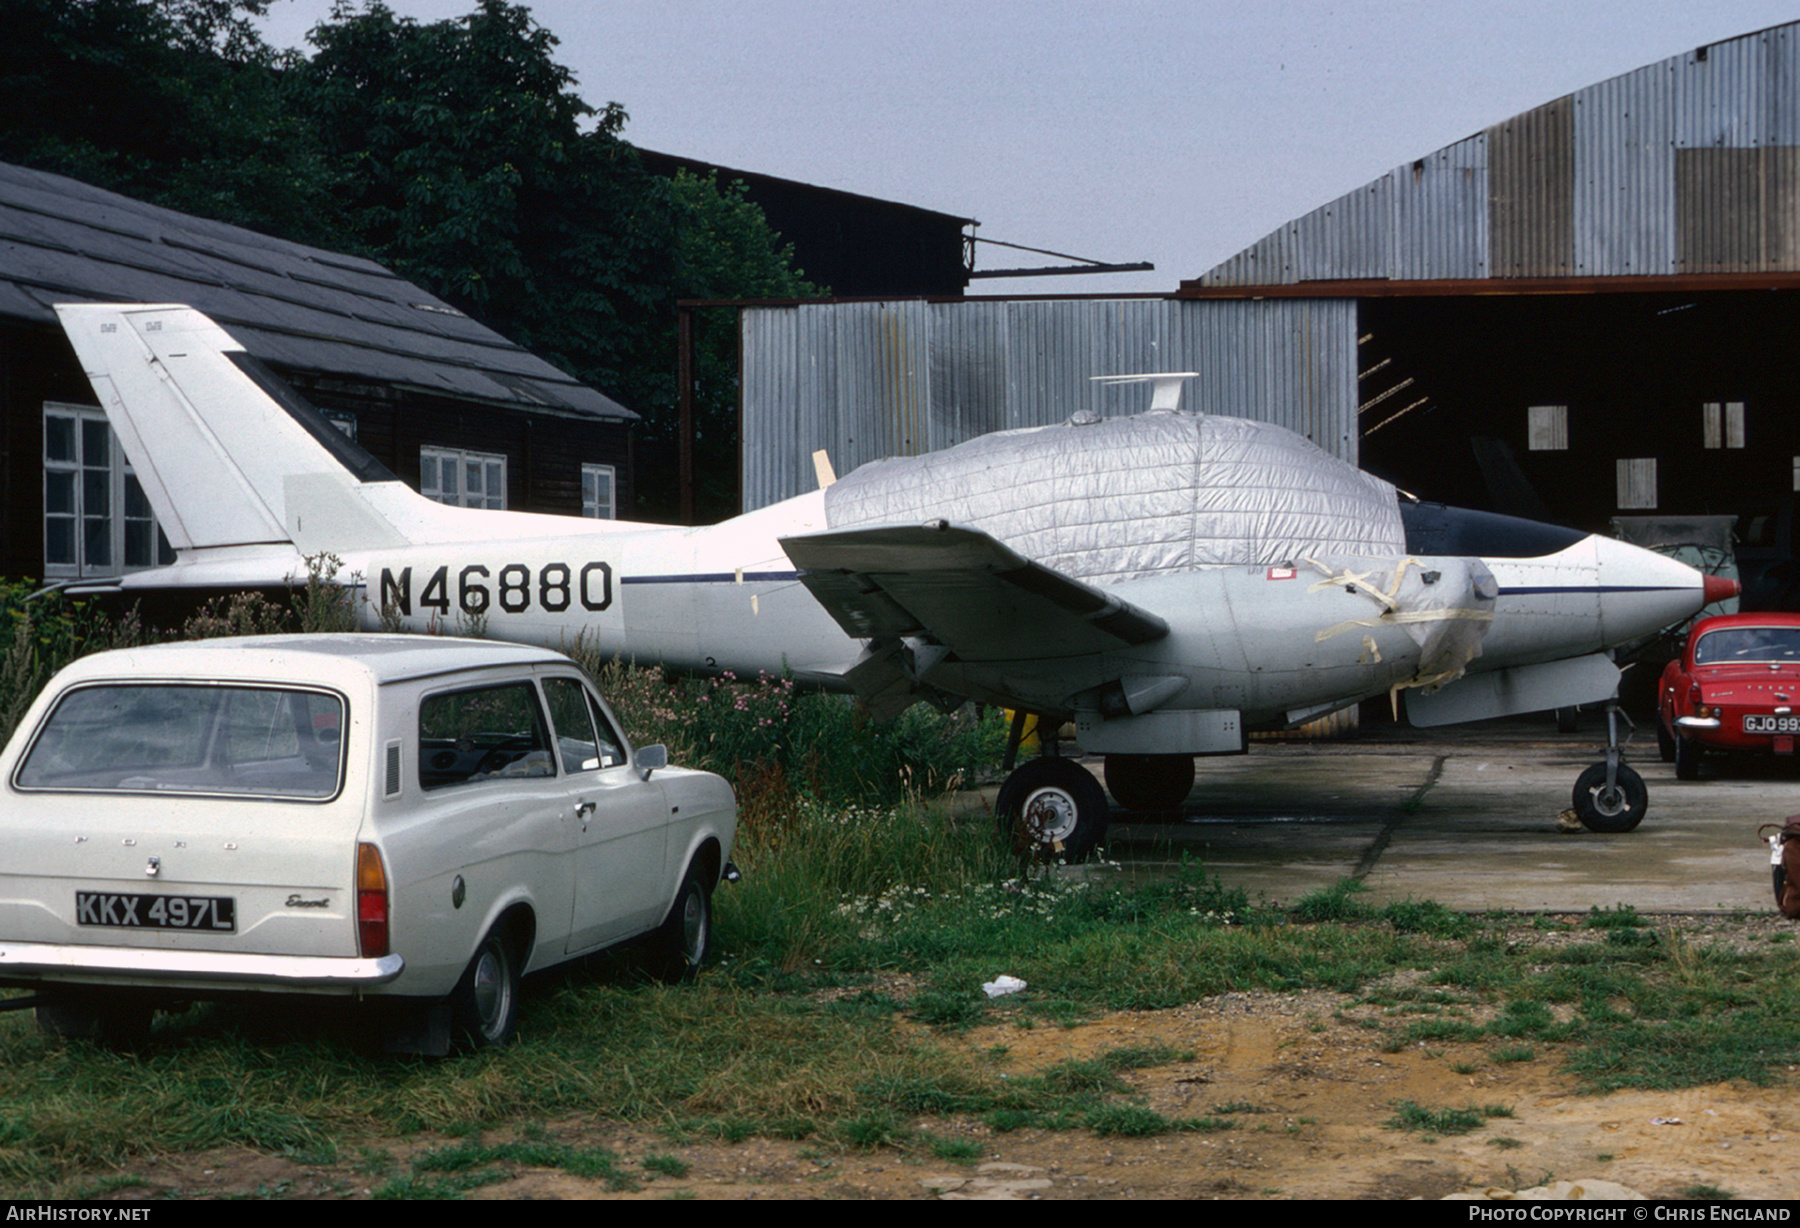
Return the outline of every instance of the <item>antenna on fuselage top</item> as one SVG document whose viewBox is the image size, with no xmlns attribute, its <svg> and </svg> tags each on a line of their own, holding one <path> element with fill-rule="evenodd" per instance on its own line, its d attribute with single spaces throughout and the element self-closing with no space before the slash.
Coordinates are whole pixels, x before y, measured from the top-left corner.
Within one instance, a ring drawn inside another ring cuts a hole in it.
<svg viewBox="0 0 1800 1228">
<path fill-rule="evenodd" d="M 1187 380 L 1197 377 L 1198 372 L 1175 372 L 1171 373 L 1155 373 L 1091 376 L 1092 381 L 1108 385 L 1118 385 L 1149 382 L 1153 385 L 1152 401 L 1147 412 L 1174 412 L 1179 409 L 1182 385 Z"/>
</svg>

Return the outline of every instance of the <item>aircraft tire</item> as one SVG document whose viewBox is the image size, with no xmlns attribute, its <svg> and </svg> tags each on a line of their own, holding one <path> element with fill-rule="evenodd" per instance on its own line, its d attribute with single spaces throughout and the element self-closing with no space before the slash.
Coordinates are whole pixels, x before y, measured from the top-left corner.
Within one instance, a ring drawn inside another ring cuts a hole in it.
<svg viewBox="0 0 1800 1228">
<path fill-rule="evenodd" d="M 1582 772 L 1573 790 L 1574 807 L 1583 825 L 1591 831 L 1610 834 L 1629 832 L 1638 826 L 1647 810 L 1647 790 L 1639 774 L 1624 764 L 1618 765 L 1615 788 L 1609 792 L 1605 785 L 1607 769 L 1606 763 L 1596 763 Z"/>
<path fill-rule="evenodd" d="M 1105 787 L 1122 807 L 1135 811 L 1162 812 L 1178 810 L 1193 787 L 1196 773 L 1193 756 L 1165 754 L 1116 754 L 1106 756 L 1104 762 Z"/>
<path fill-rule="evenodd" d="M 1699 743 L 1678 733 L 1674 737 L 1675 746 L 1674 751 L 1675 772 L 1678 780 L 1689 781 L 1697 779 L 1701 761 L 1704 752 Z"/>
<path fill-rule="evenodd" d="M 1656 728 L 1659 754 L 1661 761 L 1666 763 L 1673 762 L 1676 757 L 1676 745 L 1674 737 L 1660 713 L 1656 719 Z"/>
<path fill-rule="evenodd" d="M 1016 850 L 1038 858 L 1071 862 L 1084 860 L 1103 839 L 1110 819 L 1105 791 L 1087 770 L 1072 760 L 1044 756 L 1021 765 L 1005 780 L 997 800 L 997 816 L 1004 829 L 1011 834 Z"/>
</svg>

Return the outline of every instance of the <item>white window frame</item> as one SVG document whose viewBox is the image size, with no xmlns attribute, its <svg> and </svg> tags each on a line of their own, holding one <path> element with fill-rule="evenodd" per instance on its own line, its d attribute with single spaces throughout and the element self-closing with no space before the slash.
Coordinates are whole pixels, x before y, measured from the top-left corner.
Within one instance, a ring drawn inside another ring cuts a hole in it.
<svg viewBox="0 0 1800 1228">
<path fill-rule="evenodd" d="M 420 493 L 433 500 L 447 505 L 502 510 L 506 509 L 507 475 L 507 459 L 504 455 L 423 445 L 420 451 Z M 483 479 L 483 490 L 473 493 L 469 490 L 468 475 L 471 466 L 476 466 Z M 446 489 L 441 477 L 445 463 L 453 466 L 454 490 Z"/>
<path fill-rule="evenodd" d="M 616 470 L 614 466 L 584 463 L 581 467 L 582 489 L 582 515 L 587 518 L 617 519 L 617 503 Z M 606 493 L 603 499 L 598 496 L 602 479 Z"/>
<path fill-rule="evenodd" d="M 113 577 L 174 562 L 174 554 L 103 410 L 93 406 L 48 401 L 43 404 L 44 519 L 42 537 L 45 579 L 80 579 Z M 51 420 L 66 420 L 72 424 L 73 457 L 51 456 Z M 73 559 L 52 560 L 52 526 L 56 521 L 68 521 Z M 127 562 L 128 524 L 140 525 L 140 544 L 148 550 L 138 562 Z M 105 460 L 91 464 L 90 446 L 97 428 L 105 429 Z M 56 486 L 66 487 L 66 499 L 52 494 Z M 104 506 L 96 511 L 91 504 L 104 501 Z M 59 502 L 69 510 L 52 510 Z"/>
</svg>

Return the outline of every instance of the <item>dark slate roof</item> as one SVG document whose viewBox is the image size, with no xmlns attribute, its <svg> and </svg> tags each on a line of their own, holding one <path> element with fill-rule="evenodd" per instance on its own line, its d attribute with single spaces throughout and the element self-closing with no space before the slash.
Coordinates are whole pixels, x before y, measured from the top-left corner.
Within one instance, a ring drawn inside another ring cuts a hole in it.
<svg viewBox="0 0 1800 1228">
<path fill-rule="evenodd" d="M 313 248 L 147 204 L 63 177 L 0 163 L 0 316 L 55 325 L 52 304 L 74 300 L 190 304 L 224 326 L 256 357 L 280 368 L 370 381 L 441 396 L 562 415 L 632 420 L 635 414 L 374 262 Z"/>
</svg>

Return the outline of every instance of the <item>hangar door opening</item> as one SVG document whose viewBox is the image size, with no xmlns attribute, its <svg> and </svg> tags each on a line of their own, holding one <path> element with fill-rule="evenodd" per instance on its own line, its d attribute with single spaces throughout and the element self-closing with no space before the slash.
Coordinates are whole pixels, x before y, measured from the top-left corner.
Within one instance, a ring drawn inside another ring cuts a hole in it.
<svg viewBox="0 0 1800 1228">
<path fill-rule="evenodd" d="M 1800 291 L 1763 290 L 1695 293 L 1400 297 L 1361 300 L 1358 325 L 1359 421 L 1362 466 L 1424 499 L 1527 516 L 1605 534 L 1616 516 L 1735 515 L 1742 550 L 1792 556 L 1796 489 L 1800 489 L 1800 367 L 1789 348 L 1800 331 Z"/>
</svg>

